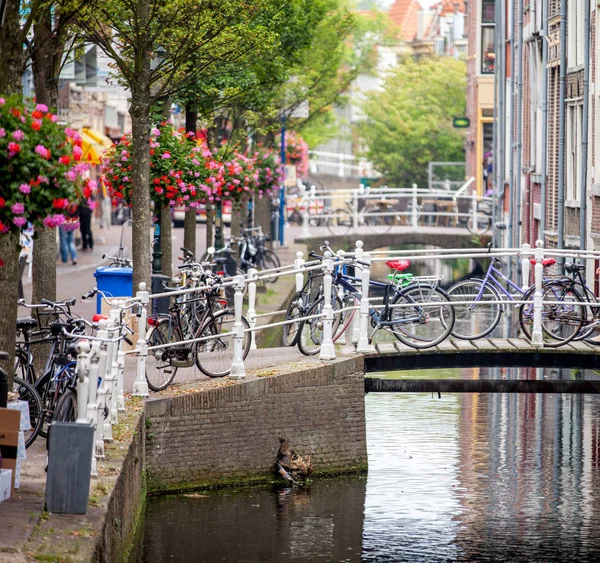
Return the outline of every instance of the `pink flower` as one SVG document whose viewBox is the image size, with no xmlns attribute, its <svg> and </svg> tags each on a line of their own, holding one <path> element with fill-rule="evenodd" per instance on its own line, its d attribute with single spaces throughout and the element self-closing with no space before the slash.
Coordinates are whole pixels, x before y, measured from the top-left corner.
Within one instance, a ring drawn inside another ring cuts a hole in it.
<svg viewBox="0 0 600 563">
<path fill-rule="evenodd" d="M 77 172 L 73 169 L 70 170 L 65 173 L 65 175 L 66 179 L 71 182 L 75 182 L 77 178 Z"/>
<path fill-rule="evenodd" d="M 154 136 L 159 136 L 160 134 L 160 130 L 157 128 L 153 128 L 152 131 L 151 131 Z"/>
<path fill-rule="evenodd" d="M 11 206 L 11 210 L 13 214 L 17 215 L 21 215 L 24 213 L 25 209 L 23 204 L 21 203 L 16 203 Z"/>
<path fill-rule="evenodd" d="M 15 217 L 14 219 L 13 217 L 13 222 L 16 226 L 20 228 L 24 226 L 27 222 L 26 218 L 24 217 Z"/>
<path fill-rule="evenodd" d="M 31 191 L 31 187 L 27 184 L 21 184 L 19 187 L 19 191 L 24 194 L 29 194 Z"/>
<path fill-rule="evenodd" d="M 163 159 L 167 159 L 171 158 L 171 154 L 168 152 L 164 152 L 166 153 L 163 153 L 162 157 Z"/>
<path fill-rule="evenodd" d="M 48 160 L 50 157 L 50 152 L 47 148 L 42 145 L 37 145 L 35 148 L 35 152 L 41 156 L 43 158 Z"/>
<path fill-rule="evenodd" d="M 12 138 L 16 140 L 17 141 L 21 141 L 23 140 L 25 136 L 22 130 L 18 129 L 12 133 Z"/>
<path fill-rule="evenodd" d="M 0 105 L 4 105 L 5 103 L 5 99 L 0 97 Z"/>
<path fill-rule="evenodd" d="M 5 129 L 4 128 L 0 128 L 0 138 L 5 137 L 6 135 Z"/>
<path fill-rule="evenodd" d="M 44 104 L 37 104 L 35 108 L 36 111 L 40 111 L 44 113 L 48 112 L 48 106 Z"/>
</svg>

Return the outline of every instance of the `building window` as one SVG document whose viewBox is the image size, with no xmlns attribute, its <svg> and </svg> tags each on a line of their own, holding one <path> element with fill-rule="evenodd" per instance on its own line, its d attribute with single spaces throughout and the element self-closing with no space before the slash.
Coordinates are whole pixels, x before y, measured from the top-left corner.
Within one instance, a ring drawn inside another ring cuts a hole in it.
<svg viewBox="0 0 600 563">
<path fill-rule="evenodd" d="M 495 23 L 495 0 L 483 0 L 482 5 L 482 17 L 481 22 L 485 24 L 486 23 Z"/>
<path fill-rule="evenodd" d="M 495 27 L 493 26 L 482 26 L 481 61 L 481 74 L 493 74 L 495 67 Z"/>
<path fill-rule="evenodd" d="M 579 162 L 581 153 L 581 148 L 582 140 L 581 131 L 583 120 L 583 105 L 580 103 L 567 106 L 567 163 L 566 192 L 567 200 L 575 202 L 580 200 L 580 189 L 582 178 Z"/>
</svg>

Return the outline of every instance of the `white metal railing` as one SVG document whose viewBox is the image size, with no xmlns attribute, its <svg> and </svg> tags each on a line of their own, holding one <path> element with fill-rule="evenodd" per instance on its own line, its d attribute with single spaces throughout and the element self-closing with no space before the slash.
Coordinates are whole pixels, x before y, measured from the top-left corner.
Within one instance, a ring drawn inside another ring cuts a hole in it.
<svg viewBox="0 0 600 563">
<path fill-rule="evenodd" d="M 349 234 L 364 226 L 368 226 L 376 232 L 388 230 L 393 226 L 408 225 L 416 229 L 419 225 L 440 226 L 466 226 L 477 231 L 480 221 L 491 222 L 492 198 L 477 195 L 472 188 L 474 178 L 469 178 L 456 190 L 432 190 L 419 188 L 415 183 L 411 188 L 392 188 L 385 186 L 377 188 L 365 188 L 362 184 L 356 189 L 330 190 L 317 190 L 313 185 L 309 189 L 301 188 L 299 209 L 302 214 L 302 236 L 306 238 L 311 236 L 311 225 L 327 225 L 334 234 Z"/>
<path fill-rule="evenodd" d="M 336 175 L 340 177 L 359 177 L 378 178 L 382 175 L 374 169 L 372 163 L 364 158 L 348 154 L 322 151 L 309 150 L 309 169 L 312 174 L 323 174 Z"/>
</svg>

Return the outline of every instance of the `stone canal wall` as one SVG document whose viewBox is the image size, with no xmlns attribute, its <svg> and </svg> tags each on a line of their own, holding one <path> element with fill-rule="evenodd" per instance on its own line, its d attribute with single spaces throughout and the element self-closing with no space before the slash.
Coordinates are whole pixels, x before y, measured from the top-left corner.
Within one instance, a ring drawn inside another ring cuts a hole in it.
<svg viewBox="0 0 600 563">
<path fill-rule="evenodd" d="M 364 376 L 362 355 L 322 364 L 286 365 L 243 382 L 230 382 L 192 394 L 148 401 L 145 407 L 145 455 L 148 492 L 170 491 L 233 483 L 272 480 L 275 459 L 279 446 L 279 437 L 287 438 L 300 455 L 310 455 L 316 474 L 349 472 L 366 468 L 367 460 L 364 405 Z"/>
</svg>

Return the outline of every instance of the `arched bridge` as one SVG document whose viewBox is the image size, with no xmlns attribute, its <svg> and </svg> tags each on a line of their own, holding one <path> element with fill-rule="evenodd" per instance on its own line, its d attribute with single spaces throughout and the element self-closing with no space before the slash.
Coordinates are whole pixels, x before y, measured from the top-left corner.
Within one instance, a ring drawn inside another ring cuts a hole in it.
<svg viewBox="0 0 600 563">
<path fill-rule="evenodd" d="M 474 235 L 465 228 L 426 226 L 419 226 L 415 228 L 407 226 L 393 228 L 385 234 L 378 234 L 369 229 L 361 228 L 342 236 L 332 235 L 328 229 L 322 227 L 312 228 L 310 237 L 301 237 L 298 228 L 294 228 L 295 242 L 306 244 L 309 249 L 315 249 L 327 239 L 333 248 L 339 248 L 349 251 L 354 250 L 356 241 L 363 240 L 364 248 L 369 250 L 389 246 L 393 247 L 403 245 L 423 245 L 449 249 L 468 248 L 479 246 L 484 247 L 491 239 L 490 232 L 479 236 Z"/>
</svg>

